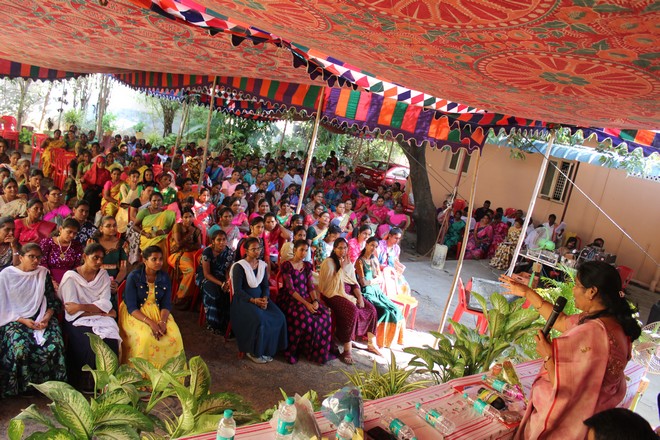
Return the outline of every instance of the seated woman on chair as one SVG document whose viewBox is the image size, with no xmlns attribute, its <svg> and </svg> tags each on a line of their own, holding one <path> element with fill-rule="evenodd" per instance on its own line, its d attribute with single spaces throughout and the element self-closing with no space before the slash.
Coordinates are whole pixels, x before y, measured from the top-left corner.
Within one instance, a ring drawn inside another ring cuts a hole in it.
<svg viewBox="0 0 660 440">
<path fill-rule="evenodd" d="M 368 339 L 368 351 L 380 356 L 375 336 L 377 320 L 377 311 L 371 303 L 363 298 L 358 282 L 355 276 L 355 268 L 348 258 L 348 246 L 346 240 L 340 237 L 335 241 L 332 253 L 322 264 L 320 270 L 318 288 L 323 295 L 326 303 L 330 308 L 336 321 L 335 335 L 344 348 L 339 360 L 349 365 L 354 363 L 351 355 L 352 341 L 359 339 Z"/>
<path fill-rule="evenodd" d="M 178 309 L 187 309 L 191 304 L 192 297 L 190 288 L 193 286 L 195 275 L 195 255 L 201 248 L 201 231 L 194 223 L 194 216 L 193 211 L 189 208 L 184 208 L 182 212 L 182 218 L 181 223 L 175 224 L 172 230 L 170 241 L 170 254 L 168 258 L 168 263 L 174 270 L 177 275 L 174 275 L 176 288 L 173 301 L 175 305 Z"/>
<path fill-rule="evenodd" d="M 120 335 L 122 339 L 122 348 L 121 363 L 128 363 L 132 357 L 140 357 L 148 360 L 157 368 L 162 367 L 170 358 L 178 356 L 183 350 L 183 344 L 179 328 L 170 313 L 171 305 L 171 281 L 166 272 L 162 270 L 164 262 L 162 250 L 157 246 L 148 246 L 142 253 L 143 265 L 130 273 L 127 277 L 123 300 L 119 308 L 119 321 Z"/>
<path fill-rule="evenodd" d="M 67 357 L 70 379 L 77 379 L 74 386 L 88 390 L 93 384 L 89 373 L 81 371 L 86 364 L 95 369 L 95 355 L 91 348 L 89 339 L 85 333 L 93 333 L 100 337 L 110 348 L 113 352 L 118 353 L 120 338 L 119 329 L 115 320 L 117 314 L 111 302 L 111 280 L 107 271 L 102 268 L 105 251 L 104 247 L 96 242 L 85 247 L 82 265 L 65 273 L 60 284 L 59 292 L 63 299 L 65 310 L 64 330 L 68 337 L 67 352 Z"/>
<path fill-rule="evenodd" d="M 231 269 L 233 296 L 230 312 L 232 329 L 235 334 L 239 350 L 247 354 L 248 358 L 254 362 L 260 364 L 272 361 L 275 354 L 287 347 L 286 319 L 283 313 L 269 298 L 269 287 L 267 265 L 259 256 L 263 251 L 263 243 L 256 237 L 249 237 L 244 241 L 245 257 L 234 264 Z"/>
<path fill-rule="evenodd" d="M 225 335 L 230 319 L 229 269 L 234 262 L 234 251 L 228 246 L 226 233 L 222 230 L 216 230 L 211 236 L 211 244 L 203 251 L 200 265 L 197 272 L 197 283 L 201 289 L 203 306 L 206 318 L 207 328 L 215 333 Z"/>
</svg>

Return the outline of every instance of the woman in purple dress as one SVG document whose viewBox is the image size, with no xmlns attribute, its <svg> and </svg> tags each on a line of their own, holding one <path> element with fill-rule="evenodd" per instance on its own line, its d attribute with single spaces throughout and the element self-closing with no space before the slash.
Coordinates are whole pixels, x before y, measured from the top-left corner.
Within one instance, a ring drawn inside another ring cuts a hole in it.
<svg viewBox="0 0 660 440">
<path fill-rule="evenodd" d="M 311 263 L 304 261 L 309 247 L 306 240 L 299 240 L 294 243 L 294 250 L 293 259 L 282 264 L 281 271 L 284 287 L 278 296 L 278 304 L 286 316 L 288 340 L 288 347 L 285 352 L 286 359 L 293 365 L 297 362 L 298 355 L 305 354 L 309 361 L 323 364 L 327 362 L 331 347 L 332 331 L 330 310 L 325 306 L 319 303 L 320 294 L 315 290 L 312 280 L 313 267 Z"/>
<path fill-rule="evenodd" d="M 73 270 L 81 264 L 83 251 L 83 247 L 75 238 L 80 228 L 80 223 L 71 217 L 65 219 L 59 229 L 57 237 L 45 238 L 40 242 L 42 253 L 41 265 L 45 267 L 50 271 L 55 289 L 58 290 L 60 281 L 67 271 Z M 57 297 L 62 299 L 58 292 Z"/>
</svg>

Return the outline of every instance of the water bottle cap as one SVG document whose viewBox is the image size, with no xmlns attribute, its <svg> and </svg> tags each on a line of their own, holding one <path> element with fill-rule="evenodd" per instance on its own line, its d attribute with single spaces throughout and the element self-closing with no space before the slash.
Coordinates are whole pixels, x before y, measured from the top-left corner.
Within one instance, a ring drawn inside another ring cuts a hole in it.
<svg viewBox="0 0 660 440">
<path fill-rule="evenodd" d="M 415 409 L 418 409 L 422 406 L 420 402 L 416 403 L 415 407 L 417 408 Z"/>
<path fill-rule="evenodd" d="M 483 375 L 482 376 L 482 380 L 485 380 L 487 377 L 487 375 L 485 374 Z"/>
<path fill-rule="evenodd" d="M 229 409 L 228 409 L 224 411 L 224 418 L 228 419 L 233 417 L 233 410 Z"/>
<path fill-rule="evenodd" d="M 351 414 L 349 413 L 345 415 L 344 420 L 344 421 L 349 422 L 353 422 L 354 418 L 355 417 Z"/>
<path fill-rule="evenodd" d="M 295 401 L 294 397 L 287 397 L 286 402 L 288 405 L 292 405 L 296 402 Z"/>
</svg>

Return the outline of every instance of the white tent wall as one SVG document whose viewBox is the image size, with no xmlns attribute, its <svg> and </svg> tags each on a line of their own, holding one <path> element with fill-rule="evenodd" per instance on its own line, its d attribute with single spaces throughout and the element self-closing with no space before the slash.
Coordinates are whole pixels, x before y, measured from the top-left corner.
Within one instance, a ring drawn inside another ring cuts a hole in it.
<svg viewBox="0 0 660 440">
<path fill-rule="evenodd" d="M 655 260 L 660 260 L 660 235 L 657 231 L 660 220 L 660 184 L 649 180 L 628 177 L 625 171 L 581 163 L 577 174 L 576 183 L 643 247 Z M 514 208 L 526 210 L 543 159 L 541 154 L 527 154 L 525 160 L 511 159 L 509 148 L 486 144 L 483 150 L 475 207 L 480 207 L 487 198 L 492 202 L 491 208 Z M 634 280 L 644 285 L 650 285 L 658 274 L 656 264 L 628 239 L 580 193 L 573 190 L 564 220 L 567 224 L 567 231 L 577 233 L 584 245 L 590 243 L 594 238 L 601 237 L 605 239 L 607 251 L 617 255 L 617 264 L 628 266 L 635 271 Z M 456 174 L 448 169 L 451 153 L 433 150 L 426 153 L 434 204 L 439 207 L 455 180 Z M 535 224 L 546 221 L 549 214 L 555 214 L 561 219 L 565 204 L 538 197 L 533 214 Z M 467 199 L 470 192 L 470 179 L 464 179 L 459 186 L 459 198 Z M 468 175 L 472 172 L 473 162 L 471 160 Z"/>
</svg>

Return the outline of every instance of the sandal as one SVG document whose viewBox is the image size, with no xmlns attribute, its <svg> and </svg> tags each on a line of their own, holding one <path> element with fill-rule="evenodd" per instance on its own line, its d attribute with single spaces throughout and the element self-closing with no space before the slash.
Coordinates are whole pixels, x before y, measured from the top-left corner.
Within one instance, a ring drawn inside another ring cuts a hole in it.
<svg viewBox="0 0 660 440">
<path fill-rule="evenodd" d="M 348 365 L 353 365 L 354 363 L 350 353 L 343 352 L 339 357 L 339 360 L 345 364 Z"/>
<path fill-rule="evenodd" d="M 368 344 L 367 349 L 367 351 L 381 357 L 383 356 L 382 354 L 377 347 L 371 344 Z"/>
</svg>

